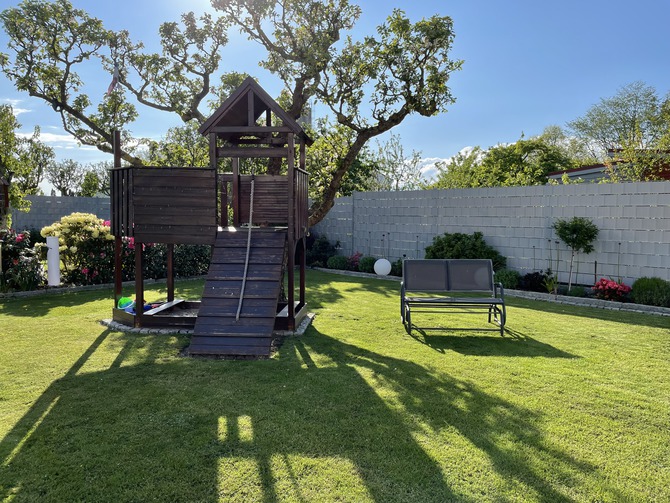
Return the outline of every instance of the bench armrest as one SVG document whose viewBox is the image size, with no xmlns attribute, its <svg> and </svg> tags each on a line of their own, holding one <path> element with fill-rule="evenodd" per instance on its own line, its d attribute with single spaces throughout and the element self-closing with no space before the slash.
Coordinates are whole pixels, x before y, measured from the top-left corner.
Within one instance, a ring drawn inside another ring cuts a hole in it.
<svg viewBox="0 0 670 503">
<path fill-rule="evenodd" d="M 504 288 L 502 284 L 503 283 L 495 283 L 494 286 L 494 296 L 499 298 L 504 301 Z"/>
</svg>

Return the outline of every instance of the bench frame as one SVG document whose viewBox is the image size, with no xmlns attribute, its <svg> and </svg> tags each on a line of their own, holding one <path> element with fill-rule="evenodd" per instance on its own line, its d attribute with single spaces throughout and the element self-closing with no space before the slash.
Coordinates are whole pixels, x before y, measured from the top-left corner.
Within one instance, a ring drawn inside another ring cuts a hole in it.
<svg viewBox="0 0 670 503">
<path fill-rule="evenodd" d="M 408 259 L 403 262 L 403 277 L 401 285 L 400 305 L 402 321 L 407 331 L 411 335 L 413 312 L 439 312 L 445 309 L 462 309 L 457 312 L 488 311 L 488 323 L 496 323 L 502 337 L 506 320 L 506 311 L 503 285 L 494 282 L 492 261 L 488 259 L 430 259 L 412 260 Z M 478 293 L 487 296 L 475 296 L 457 297 L 452 294 L 466 294 L 471 295 Z M 407 296 L 408 292 L 424 294 L 429 293 L 438 294 L 434 296 L 416 295 Z"/>
</svg>

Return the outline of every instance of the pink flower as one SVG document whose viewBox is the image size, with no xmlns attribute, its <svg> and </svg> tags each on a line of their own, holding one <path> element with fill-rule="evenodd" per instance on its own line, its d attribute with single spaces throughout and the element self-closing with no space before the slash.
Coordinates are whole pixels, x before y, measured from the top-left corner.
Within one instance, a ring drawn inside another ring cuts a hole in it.
<svg viewBox="0 0 670 503">
<path fill-rule="evenodd" d="M 110 220 L 105 220 L 102 225 L 108 227 L 110 227 Z"/>
<path fill-rule="evenodd" d="M 84 267 L 84 268 L 81 269 L 81 273 L 85 275 L 87 275 L 89 273 L 89 269 Z"/>
<path fill-rule="evenodd" d="M 16 237 L 16 243 L 21 243 L 24 239 L 24 235 L 22 234 L 18 234 Z"/>
</svg>

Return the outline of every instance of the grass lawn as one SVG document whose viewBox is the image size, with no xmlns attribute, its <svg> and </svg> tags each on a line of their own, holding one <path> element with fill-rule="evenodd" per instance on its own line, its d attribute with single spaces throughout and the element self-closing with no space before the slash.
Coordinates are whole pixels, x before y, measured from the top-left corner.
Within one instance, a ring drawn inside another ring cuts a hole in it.
<svg viewBox="0 0 670 503">
<path fill-rule="evenodd" d="M 111 316 L 111 290 L 1 301 L 0 310 L 0 502 L 303 502 L 320 501 L 357 502 L 670 501 L 670 322 L 668 318 L 508 299 L 508 331 L 504 338 L 495 332 L 457 330 L 407 334 L 399 321 L 399 284 L 309 271 L 307 299 L 316 318 L 304 336 L 288 338 L 273 359 L 258 361 L 232 361 L 179 358 L 177 352 L 188 344 L 188 337 L 127 334 L 110 331 L 97 322 Z M 413 320 L 473 327 L 486 326 L 486 316 L 448 313 L 431 320 L 417 313 Z M 197 298 L 203 282 L 181 283 L 182 296 Z M 158 285 L 147 291 L 149 301 L 165 296 Z"/>
</svg>

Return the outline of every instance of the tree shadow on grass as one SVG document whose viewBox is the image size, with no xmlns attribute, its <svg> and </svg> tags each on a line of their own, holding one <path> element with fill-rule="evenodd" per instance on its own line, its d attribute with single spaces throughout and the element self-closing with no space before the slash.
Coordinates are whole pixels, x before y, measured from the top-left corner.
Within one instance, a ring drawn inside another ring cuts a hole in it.
<svg viewBox="0 0 670 503">
<path fill-rule="evenodd" d="M 471 502 L 501 497 L 492 478 L 499 477 L 538 500 L 557 502 L 572 501 L 564 493 L 581 472 L 596 472 L 598 468 L 576 459 L 547 442 L 541 431 L 542 415 L 487 393 L 475 385 L 406 360 L 394 358 L 337 340 L 311 327 L 303 338 L 289 338 L 274 359 L 262 361 L 233 361 L 164 358 L 167 353 L 175 354 L 185 341 L 181 339 L 102 332 L 65 375 L 50 386 L 0 442 L 0 499 L 14 502 L 51 501 L 310 501 L 319 500 L 395 502 L 406 501 L 438 502 L 453 501 Z M 459 472 L 451 460 L 463 458 L 460 447 L 483 458 L 474 466 L 488 483 L 474 485 L 489 492 L 469 494 L 462 480 L 472 474 Z M 118 352 L 106 371 L 86 372 L 86 362 L 114 338 Z M 429 436 L 429 447 L 416 438 Z M 551 470 L 551 483 L 542 469 Z M 621 496 L 611 491 L 613 501 Z"/>
</svg>

